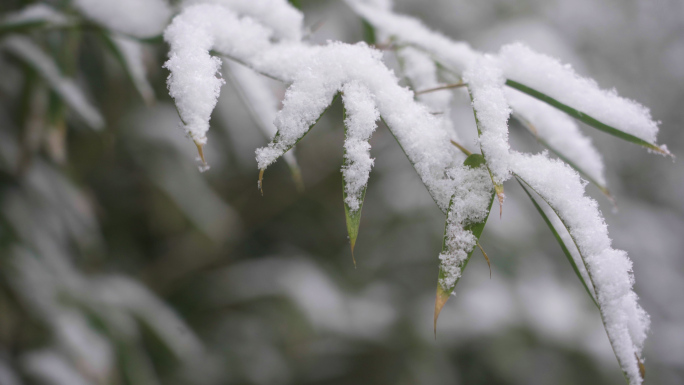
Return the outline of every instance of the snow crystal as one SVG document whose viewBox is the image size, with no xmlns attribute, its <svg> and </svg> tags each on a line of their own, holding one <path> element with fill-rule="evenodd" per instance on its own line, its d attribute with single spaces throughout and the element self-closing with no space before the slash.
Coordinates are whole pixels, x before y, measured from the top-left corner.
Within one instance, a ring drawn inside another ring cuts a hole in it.
<svg viewBox="0 0 684 385">
<path fill-rule="evenodd" d="M 147 38 L 159 35 L 166 25 L 171 15 L 171 8 L 166 0 L 75 0 L 74 3 L 77 8 L 83 12 L 85 16 L 111 30 L 140 38 Z"/>
<path fill-rule="evenodd" d="M 499 54 L 502 68 L 506 77 L 510 79 L 523 84 L 547 95 L 606 124 L 651 143 L 655 143 L 658 125 L 652 118 L 649 109 L 634 101 L 618 96 L 615 90 L 601 90 L 594 80 L 578 76 L 570 65 L 562 64 L 556 59 L 533 51 L 522 43 L 516 43 L 502 47 Z"/>
<path fill-rule="evenodd" d="M 574 119 L 553 107 L 545 103 L 509 87 L 506 91 L 506 97 L 515 115 L 531 126 L 535 135 L 561 156 L 571 162 L 596 183 L 600 186 L 605 186 L 604 166 L 601 155 L 592 144 L 591 139 L 581 133 Z"/>
<path fill-rule="evenodd" d="M 478 126 L 480 146 L 485 157 L 493 180 L 497 184 L 501 184 L 510 177 L 510 168 L 508 163 L 510 156 L 510 147 L 508 143 L 508 127 L 507 122 L 511 111 L 505 98 L 504 89 L 505 80 L 501 71 L 498 67 L 494 57 L 486 55 L 477 59 L 471 67 L 464 74 L 464 79 L 468 84 L 468 88 L 471 94 L 473 108 L 475 112 Z"/>
<path fill-rule="evenodd" d="M 447 216 L 446 239 L 445 243 L 446 249 L 439 256 L 441 270 L 445 272 L 445 277 L 439 280 L 439 284 L 446 290 L 452 289 L 461 275 L 463 266 L 467 259 L 468 255 L 476 245 L 477 240 L 472 231 L 464 229 L 466 226 L 482 222 L 486 219 L 492 199 L 493 187 L 488 171 L 483 165 L 475 169 L 464 166 L 451 170 L 451 174 L 455 181 L 455 190 Z"/>
<path fill-rule="evenodd" d="M 362 194 L 367 184 L 370 171 L 374 161 L 370 156 L 370 145 L 368 141 L 377 126 L 376 122 L 379 118 L 379 113 L 375 105 L 374 99 L 369 89 L 356 80 L 342 86 L 342 96 L 346 113 L 345 123 L 346 129 L 346 137 L 344 145 L 345 153 L 345 164 L 342 169 L 345 182 L 346 202 L 351 212 L 357 212 L 361 205 Z"/>
</svg>

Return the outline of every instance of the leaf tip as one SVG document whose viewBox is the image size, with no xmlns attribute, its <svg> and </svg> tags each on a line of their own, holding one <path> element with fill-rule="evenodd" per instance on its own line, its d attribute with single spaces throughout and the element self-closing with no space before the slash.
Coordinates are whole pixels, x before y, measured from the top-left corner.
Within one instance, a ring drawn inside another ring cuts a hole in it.
<svg viewBox="0 0 684 385">
<path fill-rule="evenodd" d="M 260 169 L 258 181 L 258 188 L 262 196 L 263 196 L 263 177 L 265 170 L 266 169 Z"/>
<path fill-rule="evenodd" d="M 436 340 L 436 331 L 437 321 L 442 309 L 448 300 L 450 296 L 450 294 L 444 290 L 440 284 L 438 283 L 436 293 L 435 307 L 434 318 L 434 334 Z"/>
<path fill-rule="evenodd" d="M 635 352 L 635 357 L 637 360 L 638 365 L 639 369 L 639 373 L 641 377 L 642 380 L 646 379 L 645 378 L 645 372 L 646 374 L 645 366 L 642 361 Z"/>
<path fill-rule="evenodd" d="M 198 159 L 201 163 L 199 167 L 199 171 L 202 172 L 209 170 L 210 166 L 207 164 L 203 150 L 204 144 L 201 143 L 197 141 L 194 141 L 198 151 L 199 159 Z"/>
<path fill-rule="evenodd" d="M 501 219 L 502 215 L 503 204 L 505 196 L 504 192 L 504 188 L 502 184 L 495 184 L 495 191 L 499 202 L 500 210 L 500 217 Z"/>
</svg>

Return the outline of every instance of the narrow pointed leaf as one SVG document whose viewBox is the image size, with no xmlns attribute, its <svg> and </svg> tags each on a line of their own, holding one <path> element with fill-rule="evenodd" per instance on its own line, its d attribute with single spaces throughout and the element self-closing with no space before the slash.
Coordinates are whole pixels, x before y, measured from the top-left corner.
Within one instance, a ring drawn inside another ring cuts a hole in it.
<svg viewBox="0 0 684 385">
<path fill-rule="evenodd" d="M 224 58 L 224 75 L 231 81 L 250 116 L 267 140 L 274 136 L 277 131 L 274 122 L 280 101 L 275 96 L 270 84 L 267 83 L 266 77 L 243 65 Z M 283 156 L 289 167 L 293 181 L 298 191 L 304 191 L 304 184 L 302 179 L 301 170 L 293 152 L 287 152 Z"/>
<path fill-rule="evenodd" d="M 575 273 L 581 282 L 587 293 L 598 308 L 599 306 L 593 294 L 579 270 L 575 261 L 567 246 L 561 237 L 544 211 L 533 196 L 528 190 L 523 182 L 518 178 L 519 183 L 532 202 L 536 209 L 555 237 L 568 261 L 572 267 Z M 570 247 L 576 247 L 574 244 Z"/>
<path fill-rule="evenodd" d="M 600 183 L 594 178 L 589 175 L 589 173 L 566 156 L 559 150 L 551 145 L 545 140 L 536 134 L 534 126 L 518 115 L 514 114 L 512 116 L 514 117 L 534 135 L 536 140 L 560 159 L 581 174 L 583 178 L 598 188 L 609 199 L 613 202 L 613 198 L 606 185 Z"/>
<path fill-rule="evenodd" d="M 525 93 L 547 103 L 552 106 L 583 122 L 584 123 L 597 129 L 627 141 L 644 147 L 650 150 L 666 155 L 671 155 L 666 149 L 662 148 L 655 143 L 651 143 L 606 124 L 551 97 L 539 91 L 518 82 L 508 79 L 506 85 Z"/>
<path fill-rule="evenodd" d="M 447 273 L 443 268 L 440 262 L 440 266 L 436 296 L 434 322 L 435 334 L 438 316 L 452 293 L 459 279 L 456 279 L 455 283 L 450 288 L 445 288 L 440 282 L 447 278 Z M 487 219 L 496 193 L 493 193 L 488 205 L 484 220 L 480 222 L 469 224 L 463 227 L 465 231 L 470 231 L 478 242 L 486 224 Z M 471 168 L 476 168 L 480 167 L 486 163 L 484 157 L 480 154 L 472 154 L 466 158 L 463 164 Z M 447 232 L 449 224 L 449 219 L 448 214 L 451 210 L 453 203 L 453 197 L 450 203 L 445 226 L 442 249 L 442 253 L 448 252 L 447 241 L 448 236 Z M 477 242 L 467 252 L 467 256 L 460 267 L 461 272 L 464 271 L 476 247 Z"/>
<path fill-rule="evenodd" d="M 486 161 L 486 157 L 484 156 L 484 152 L 482 152 L 482 156 L 485 161 L 485 163 L 495 189 L 495 193 L 498 199 L 500 211 L 500 218 L 502 215 L 502 211 L 505 194 L 504 196 L 504 188 L 502 183 L 498 183 L 494 180 L 494 176 L 491 171 Z M 474 117 L 476 122 L 477 132 L 478 130 L 478 136 L 481 136 L 482 133 L 480 119 L 479 121 L 477 109 L 473 108 Z M 469 93 L 472 104 L 473 98 L 472 93 L 469 88 Z"/>
<path fill-rule="evenodd" d="M 73 20 L 49 6 L 45 4 L 32 4 L 18 11 L 7 14 L 0 20 L 0 37 L 10 34 L 17 33 L 25 33 L 37 29 L 73 25 Z"/>
<path fill-rule="evenodd" d="M 102 32 L 102 36 L 107 46 L 118 61 L 142 98 L 148 106 L 154 104 L 155 100 L 154 92 L 147 78 L 145 71 L 145 66 L 143 61 L 142 52 L 143 47 L 140 42 L 126 37 L 113 35 L 107 32 Z"/>
<path fill-rule="evenodd" d="M 4 40 L 1 48 L 5 48 L 35 71 L 38 75 L 42 77 L 48 85 L 63 101 L 66 105 L 80 117 L 83 122 L 93 129 L 101 129 L 104 125 L 104 120 L 99 112 L 87 99 L 83 93 L 77 86 L 73 79 L 63 76 L 54 60 L 28 38 L 21 36 L 13 36 Z"/>
</svg>

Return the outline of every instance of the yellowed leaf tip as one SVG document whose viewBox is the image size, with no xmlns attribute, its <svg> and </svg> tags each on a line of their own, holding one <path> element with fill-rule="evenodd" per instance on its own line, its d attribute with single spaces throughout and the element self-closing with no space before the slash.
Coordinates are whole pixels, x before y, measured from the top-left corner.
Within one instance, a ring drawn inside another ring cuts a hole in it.
<svg viewBox="0 0 684 385">
<path fill-rule="evenodd" d="M 477 245 L 480 249 L 482 253 L 488 264 L 490 275 L 490 280 L 492 275 L 490 260 L 488 256 L 484 250 L 479 242 L 477 242 Z"/>
<path fill-rule="evenodd" d="M 194 141 L 195 145 L 196 145 L 201 163 L 202 163 L 199 168 L 200 172 L 202 172 L 207 171 L 210 167 L 206 162 L 203 150 L 203 144 L 200 143 L 196 141 Z"/>
<path fill-rule="evenodd" d="M 645 378 L 645 366 L 639 357 L 635 353 L 635 356 L 637 360 L 639 368 L 640 375 L 642 380 L 646 379 Z"/>
<path fill-rule="evenodd" d="M 265 169 L 261 169 L 259 173 L 258 186 L 258 188 L 262 196 L 263 196 L 263 177 Z"/>
<path fill-rule="evenodd" d="M 495 190 L 500 206 L 500 219 L 502 216 L 502 211 L 505 194 L 504 196 L 504 189 L 503 185 L 497 184 L 499 185 L 495 185 Z"/>
<path fill-rule="evenodd" d="M 355 270 L 357 267 L 357 266 L 354 255 L 354 251 L 355 241 L 352 241 L 351 244 L 351 253 L 354 266 Z"/>
<path fill-rule="evenodd" d="M 448 300 L 451 295 L 445 291 L 440 284 L 438 284 L 436 294 L 435 308 L 434 317 L 434 329 L 435 341 L 436 339 L 436 331 L 437 321 L 442 309 Z"/>
</svg>

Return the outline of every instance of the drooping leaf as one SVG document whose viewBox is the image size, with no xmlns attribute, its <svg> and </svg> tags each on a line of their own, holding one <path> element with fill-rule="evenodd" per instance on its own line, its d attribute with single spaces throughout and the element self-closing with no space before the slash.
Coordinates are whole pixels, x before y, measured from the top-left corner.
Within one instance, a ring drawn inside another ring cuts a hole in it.
<svg viewBox="0 0 684 385">
<path fill-rule="evenodd" d="M 87 99 L 83 93 L 77 86 L 73 79 L 63 76 L 57 64 L 51 57 L 44 52 L 28 38 L 21 36 L 13 36 L 4 40 L 1 47 L 8 50 L 16 57 L 25 63 L 44 79 L 50 88 L 61 98 L 64 103 L 80 117 L 83 122 L 93 129 L 101 129 L 104 125 L 104 120 L 99 112 Z"/>
<path fill-rule="evenodd" d="M 126 37 L 118 35 L 114 35 L 109 32 L 103 31 L 101 35 L 107 46 L 124 70 L 127 75 L 144 101 L 148 106 L 154 104 L 155 100 L 154 92 L 147 78 L 142 54 L 143 47 L 139 41 Z"/>
<path fill-rule="evenodd" d="M 444 288 L 440 282 L 447 277 L 447 273 L 440 264 L 436 294 L 434 321 L 435 336 L 436 334 L 436 326 L 438 317 L 442 309 L 448 300 L 454 289 L 459 279 L 456 279 L 455 283 L 450 288 Z M 486 210 L 485 218 L 482 222 L 472 223 L 464 226 L 464 231 L 470 231 L 478 242 L 486 224 L 496 192 L 492 195 Z M 464 160 L 464 165 L 474 169 L 486 164 L 484 156 L 480 154 L 472 154 Z M 447 241 L 448 236 L 447 232 L 449 224 L 449 219 L 448 215 L 451 210 L 453 202 L 453 196 L 450 203 L 445 226 L 442 249 L 442 253 L 448 252 Z M 461 272 L 464 271 L 475 249 L 476 244 L 469 250 L 467 250 L 467 257 L 460 267 Z"/>
<path fill-rule="evenodd" d="M 347 229 L 351 247 L 351 251 L 354 264 L 356 267 L 356 262 L 354 256 L 354 252 L 355 244 L 357 239 L 363 205 L 363 202 L 365 198 L 366 188 L 363 189 L 361 196 L 359 209 L 355 211 L 351 210 L 346 202 L 347 195 L 346 190 L 346 183 L 343 177 L 343 193 L 344 205 Z"/>
<path fill-rule="evenodd" d="M 671 155 L 668 151 L 662 148 L 655 143 L 651 143 L 606 124 L 551 97 L 539 91 L 518 82 L 508 79 L 505 84 L 540 100 L 545 102 L 590 126 L 607 133 L 627 141 L 644 147 L 650 150 L 666 155 Z"/>
<path fill-rule="evenodd" d="M 488 170 L 493 183 L 496 195 L 498 199 L 500 210 L 500 218 L 502 215 L 502 211 L 504 199 L 504 189 L 503 184 L 495 182 L 494 177 L 489 167 L 486 162 L 486 158 L 484 156 L 484 152 L 482 152 L 483 159 L 485 160 L 485 164 Z M 473 108 L 474 117 L 476 122 L 477 132 L 478 130 L 478 136 L 481 136 L 482 133 L 480 119 L 479 121 L 477 109 Z M 472 103 L 473 99 L 472 93 L 469 88 L 469 93 Z"/>
<path fill-rule="evenodd" d="M 46 4 L 32 4 L 16 12 L 6 14 L 0 21 L 0 37 L 16 33 L 23 33 L 38 29 L 54 27 L 62 27 L 75 24 L 73 20 Z"/>
<path fill-rule="evenodd" d="M 283 154 L 286 153 L 294 147 L 302 138 L 308 134 L 311 130 L 322 117 L 330 108 L 340 96 L 340 93 L 337 93 L 333 98 L 332 102 L 328 106 L 321 114 L 313 124 L 309 126 L 309 129 L 302 135 L 292 144 L 287 147 L 283 152 Z M 263 196 L 263 177 L 265 169 L 261 169 L 260 171 L 258 185 L 259 189 Z M 274 145 L 280 142 L 280 133 L 277 131 L 270 145 Z"/>
<path fill-rule="evenodd" d="M 605 184 L 600 183 L 594 178 L 589 175 L 589 173 L 566 156 L 559 150 L 553 146 L 552 146 L 545 140 L 536 134 L 536 128 L 529 122 L 517 114 L 512 114 L 512 116 L 528 129 L 530 133 L 534 134 L 536 140 L 560 159 L 581 174 L 583 178 L 584 178 L 599 189 L 612 203 L 613 197 Z"/>
<path fill-rule="evenodd" d="M 568 247 L 544 211 L 533 196 L 528 190 L 522 180 L 518 177 L 518 182 L 532 202 L 538 212 L 555 237 L 568 261 L 588 294 L 596 306 L 599 307 L 593 294 L 579 270 L 575 261 Z M 577 249 L 576 245 L 569 246 Z"/>
<path fill-rule="evenodd" d="M 228 78 L 234 86 L 247 111 L 252 119 L 266 139 L 270 139 L 277 131 L 274 122 L 280 101 L 276 98 L 266 77 L 243 65 L 224 58 L 224 76 Z M 300 168 L 293 151 L 284 154 L 283 158 L 287 163 L 290 170 L 292 178 L 298 191 L 304 191 L 304 185 Z"/>
</svg>

